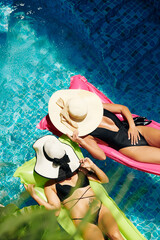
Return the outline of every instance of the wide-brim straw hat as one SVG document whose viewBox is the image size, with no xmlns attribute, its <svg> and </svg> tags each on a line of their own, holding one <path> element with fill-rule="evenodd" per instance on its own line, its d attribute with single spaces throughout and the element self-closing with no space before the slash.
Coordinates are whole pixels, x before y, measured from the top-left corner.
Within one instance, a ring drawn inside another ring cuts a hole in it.
<svg viewBox="0 0 160 240">
<path fill-rule="evenodd" d="M 72 105 L 74 105 L 74 98 L 76 103 L 80 102 L 82 99 L 83 106 L 76 106 L 77 110 L 75 108 L 74 110 L 81 112 L 83 111 L 83 107 L 86 112 L 85 118 L 81 120 L 77 119 L 78 120 L 72 119 L 72 115 L 71 118 L 78 126 L 77 131 L 78 129 L 79 136 L 83 136 L 87 135 L 97 128 L 101 121 L 103 116 L 103 106 L 101 101 L 99 97 L 95 94 L 91 92 L 85 90 L 75 89 L 70 89 L 68 90 L 61 90 L 54 92 L 49 101 L 48 110 L 50 119 L 54 126 L 60 131 L 65 134 L 73 135 L 71 134 L 73 134 L 73 130 L 72 130 L 64 124 L 61 120 L 61 113 L 62 109 L 57 103 L 58 100 L 61 99 L 64 101 L 65 105 L 70 101 L 72 101 Z"/>
<path fill-rule="evenodd" d="M 36 152 L 36 162 L 34 170 L 37 173 L 41 176 L 51 179 L 62 180 L 66 179 L 72 176 L 74 173 L 79 167 L 80 166 L 79 159 L 74 150 L 72 147 L 65 143 L 60 142 L 54 135 L 45 135 L 37 140 L 33 145 L 33 147 Z M 65 163 L 64 162 L 65 159 L 67 159 Z M 61 163 L 63 163 L 63 168 L 61 164 Z"/>
</svg>

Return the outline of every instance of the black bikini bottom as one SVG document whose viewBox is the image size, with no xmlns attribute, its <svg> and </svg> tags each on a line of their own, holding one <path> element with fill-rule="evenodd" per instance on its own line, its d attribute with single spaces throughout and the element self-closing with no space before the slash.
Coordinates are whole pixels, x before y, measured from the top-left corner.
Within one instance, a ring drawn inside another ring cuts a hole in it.
<svg viewBox="0 0 160 240">
<path fill-rule="evenodd" d="M 90 223 L 92 223 L 96 225 L 98 225 L 99 214 L 102 206 L 102 203 L 101 203 L 99 208 L 96 212 L 91 215 L 91 219 Z M 83 220 L 83 218 L 72 218 L 72 220 Z"/>
</svg>

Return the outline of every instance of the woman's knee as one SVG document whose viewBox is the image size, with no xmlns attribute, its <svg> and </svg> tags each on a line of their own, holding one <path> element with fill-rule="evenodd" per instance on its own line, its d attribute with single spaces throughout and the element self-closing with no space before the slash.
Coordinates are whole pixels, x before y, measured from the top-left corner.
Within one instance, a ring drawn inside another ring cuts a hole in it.
<svg viewBox="0 0 160 240">
<path fill-rule="evenodd" d="M 117 230 L 114 231 L 110 233 L 108 233 L 108 237 L 112 240 L 118 240 L 122 239 L 122 237 L 119 231 Z"/>
</svg>

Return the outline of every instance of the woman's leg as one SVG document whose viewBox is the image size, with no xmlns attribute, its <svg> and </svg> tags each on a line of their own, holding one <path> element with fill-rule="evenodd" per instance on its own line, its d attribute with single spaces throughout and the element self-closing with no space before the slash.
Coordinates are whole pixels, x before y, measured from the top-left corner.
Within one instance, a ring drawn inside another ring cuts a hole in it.
<svg viewBox="0 0 160 240">
<path fill-rule="evenodd" d="M 82 234 L 83 239 L 86 240 L 104 240 L 104 237 L 101 230 L 100 231 L 99 227 L 94 224 L 90 223 L 87 223 L 83 224 L 83 222 L 81 226 L 81 222 L 83 221 L 79 220 L 74 220 L 75 225 L 80 228 L 80 230 Z"/>
<path fill-rule="evenodd" d="M 124 240 L 118 228 L 118 226 L 114 218 L 109 210 L 110 209 L 107 209 L 103 204 L 99 213 L 99 216 L 98 225 L 102 232 L 106 235 L 112 240 Z"/>
<path fill-rule="evenodd" d="M 129 147 L 123 148 L 119 150 L 120 152 L 128 157 L 129 157 L 135 160 L 140 162 L 153 163 L 160 164 L 160 148 L 158 148 L 150 146 L 132 146 L 134 147 Z"/>
<path fill-rule="evenodd" d="M 151 127 L 143 126 L 137 126 L 137 127 L 139 131 L 146 140 L 150 146 L 133 146 L 120 149 L 119 151 L 123 154 L 135 160 L 140 162 L 153 163 L 160 164 L 160 130 Z"/>
<path fill-rule="evenodd" d="M 160 148 L 160 129 L 156 129 L 151 127 L 143 126 L 137 126 L 137 127 L 139 131 L 144 137 L 150 146 L 154 146 L 155 147 Z"/>
</svg>

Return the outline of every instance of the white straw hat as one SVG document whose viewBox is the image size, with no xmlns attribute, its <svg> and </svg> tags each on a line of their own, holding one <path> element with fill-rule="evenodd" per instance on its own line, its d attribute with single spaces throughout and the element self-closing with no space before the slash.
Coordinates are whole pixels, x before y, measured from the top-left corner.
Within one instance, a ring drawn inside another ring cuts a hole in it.
<svg viewBox="0 0 160 240">
<path fill-rule="evenodd" d="M 48 110 L 50 119 L 54 126 L 60 131 L 65 134 L 67 133 L 71 135 L 73 134 L 73 130 L 77 129 L 80 137 L 88 134 L 97 128 L 101 121 L 103 116 L 103 106 L 101 101 L 99 97 L 95 94 L 91 92 L 84 90 L 76 89 L 70 89 L 68 90 L 61 90 L 54 92 L 49 101 Z M 63 107 L 65 107 L 65 111 L 67 109 L 68 114 L 71 121 L 71 123 L 67 124 L 63 122 L 61 117 L 62 115 L 62 111 Z M 74 124 L 74 128 L 73 128 L 72 123 Z"/>
<path fill-rule="evenodd" d="M 36 152 L 37 157 L 35 167 L 35 172 L 44 177 L 52 179 L 56 179 L 60 181 L 65 179 L 71 177 L 75 171 L 79 168 L 80 165 L 78 156 L 77 156 L 72 147 L 66 144 L 59 141 L 55 136 L 51 135 L 47 135 L 43 137 L 38 139 L 33 145 L 33 147 Z"/>
</svg>

